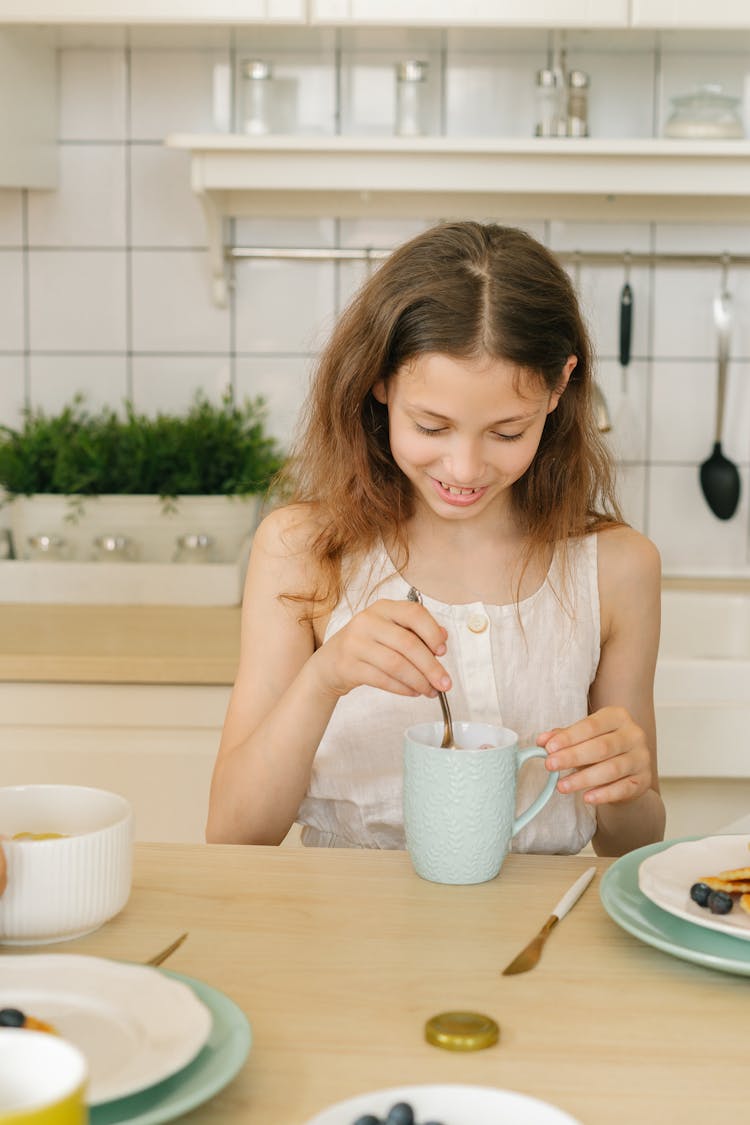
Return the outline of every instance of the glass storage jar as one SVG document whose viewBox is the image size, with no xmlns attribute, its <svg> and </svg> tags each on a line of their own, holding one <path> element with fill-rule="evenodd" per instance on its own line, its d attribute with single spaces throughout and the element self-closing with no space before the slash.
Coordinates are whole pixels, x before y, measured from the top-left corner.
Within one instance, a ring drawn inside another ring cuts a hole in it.
<svg viewBox="0 0 750 1125">
<path fill-rule="evenodd" d="M 585 137 L 589 136 L 588 107 L 589 77 L 587 73 L 576 69 L 569 72 L 568 79 L 567 118 L 566 135 L 570 137 Z"/>
<path fill-rule="evenodd" d="M 104 534 L 94 539 L 93 544 L 94 548 L 93 559 L 97 561 L 116 562 L 130 562 L 135 560 L 135 546 L 132 540 L 126 536 L 118 534 Z"/>
<path fill-rule="evenodd" d="M 397 136 L 409 137 L 427 135 L 429 131 L 428 87 L 427 83 L 428 63 L 422 60 L 410 59 L 397 63 L 396 68 L 396 95 L 395 132 Z"/>
<path fill-rule="evenodd" d="M 39 561 L 58 561 L 67 559 L 69 554 L 66 538 L 53 534 L 40 533 L 27 537 L 25 554 L 26 560 Z"/>
<path fill-rule="evenodd" d="M 692 92 L 670 99 L 672 110 L 665 126 L 664 135 L 668 137 L 690 139 L 734 139 L 744 137 L 745 133 L 739 108 L 741 99 L 723 93 L 721 85 L 702 85 Z"/>
<path fill-rule="evenodd" d="M 189 533 L 178 537 L 176 541 L 176 550 L 173 558 L 174 562 L 184 564 L 198 564 L 214 562 L 216 559 L 214 539 L 210 536 L 202 533 Z"/>
<path fill-rule="evenodd" d="M 566 134 L 565 92 L 560 80 L 559 72 L 547 67 L 537 71 L 535 91 L 536 115 L 535 136 L 540 137 L 555 137 Z"/>
<path fill-rule="evenodd" d="M 269 63 L 261 59 L 249 59 L 242 65 L 243 93 L 242 107 L 243 113 L 243 131 L 250 136 L 261 136 L 271 132 L 270 113 L 272 68 Z"/>
</svg>

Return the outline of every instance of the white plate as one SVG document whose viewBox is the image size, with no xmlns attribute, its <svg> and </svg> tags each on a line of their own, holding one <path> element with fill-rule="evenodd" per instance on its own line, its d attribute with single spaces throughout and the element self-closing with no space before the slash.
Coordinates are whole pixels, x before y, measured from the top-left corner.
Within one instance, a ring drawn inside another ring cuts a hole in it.
<svg viewBox="0 0 750 1125">
<path fill-rule="evenodd" d="M 12 1007 L 48 1022 L 83 1051 L 89 1066 L 88 1105 L 97 1105 L 135 1093 L 175 1073 L 191 1061 L 207 1041 L 212 1027 L 211 1013 L 190 988 L 152 968 L 91 957 L 65 954 L 5 955 L 0 956 L 0 1007 Z"/>
<path fill-rule="evenodd" d="M 350 1125 L 361 1115 L 371 1113 L 384 1119 L 393 1104 L 404 1101 L 412 1105 L 417 1123 L 432 1120 L 443 1122 L 447 1125 L 498 1125 L 501 1120 L 517 1125 L 582 1125 L 578 1121 L 553 1105 L 517 1092 L 497 1088 L 462 1085 L 417 1085 L 377 1090 L 357 1096 L 328 1107 L 304 1124 L 307 1125 Z"/>
<path fill-rule="evenodd" d="M 671 914 L 704 927 L 722 932 L 741 939 L 750 940 L 750 916 L 735 903 L 732 911 L 725 915 L 712 914 L 709 909 L 698 906 L 690 897 L 690 886 L 706 877 L 716 875 L 723 870 L 750 867 L 750 838 L 746 835 L 724 835 L 680 842 L 650 856 L 641 863 L 638 872 L 638 882 L 640 891 L 655 904 Z"/>
</svg>

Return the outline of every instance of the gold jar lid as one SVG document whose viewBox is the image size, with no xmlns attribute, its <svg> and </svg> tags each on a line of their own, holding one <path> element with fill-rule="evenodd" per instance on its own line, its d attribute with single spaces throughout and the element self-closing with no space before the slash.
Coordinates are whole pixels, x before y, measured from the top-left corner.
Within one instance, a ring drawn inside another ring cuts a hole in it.
<svg viewBox="0 0 750 1125">
<path fill-rule="evenodd" d="M 498 1024 L 490 1017 L 476 1012 L 460 1011 L 453 1011 L 436 1014 L 425 1023 L 425 1039 L 431 1044 L 451 1051 L 472 1051 L 487 1048 L 498 1042 L 500 1031 Z"/>
</svg>

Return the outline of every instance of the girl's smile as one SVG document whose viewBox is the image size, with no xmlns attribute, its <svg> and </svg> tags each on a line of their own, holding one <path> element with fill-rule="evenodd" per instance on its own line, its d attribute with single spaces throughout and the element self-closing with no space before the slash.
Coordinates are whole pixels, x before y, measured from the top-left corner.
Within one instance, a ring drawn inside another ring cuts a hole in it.
<svg viewBox="0 0 750 1125">
<path fill-rule="evenodd" d="M 436 490 L 443 502 L 459 507 L 467 507 L 477 502 L 487 492 L 487 486 L 468 489 L 451 485 L 443 481 L 433 480 Z"/>
<path fill-rule="evenodd" d="M 388 406 L 390 446 L 395 462 L 413 485 L 417 496 L 433 511 L 447 519 L 477 514 L 492 505 L 527 471 L 537 451 L 547 414 L 554 410 L 576 360 L 566 363 L 559 389 L 552 393 L 510 361 L 493 358 L 460 359 L 437 353 L 426 353 L 416 358 L 388 380 L 379 382 L 372 390 L 376 398 Z"/>
</svg>

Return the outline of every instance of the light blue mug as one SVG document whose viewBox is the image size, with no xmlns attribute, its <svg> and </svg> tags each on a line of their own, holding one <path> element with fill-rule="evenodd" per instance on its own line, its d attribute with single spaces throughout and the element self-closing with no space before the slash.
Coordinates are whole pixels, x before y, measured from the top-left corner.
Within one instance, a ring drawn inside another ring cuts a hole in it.
<svg viewBox="0 0 750 1125">
<path fill-rule="evenodd" d="M 530 758 L 546 758 L 546 750 L 535 746 L 519 749 L 517 734 L 510 729 L 483 723 L 453 722 L 455 748 L 440 748 L 443 722 L 417 724 L 405 731 L 403 804 L 406 845 L 417 874 L 428 881 L 450 884 L 469 884 L 487 881 L 498 875 L 513 836 L 541 811 L 553 795 L 559 775 L 557 771 L 550 772 L 541 793 L 519 816 L 515 816 L 516 783 L 520 766 Z"/>
</svg>

